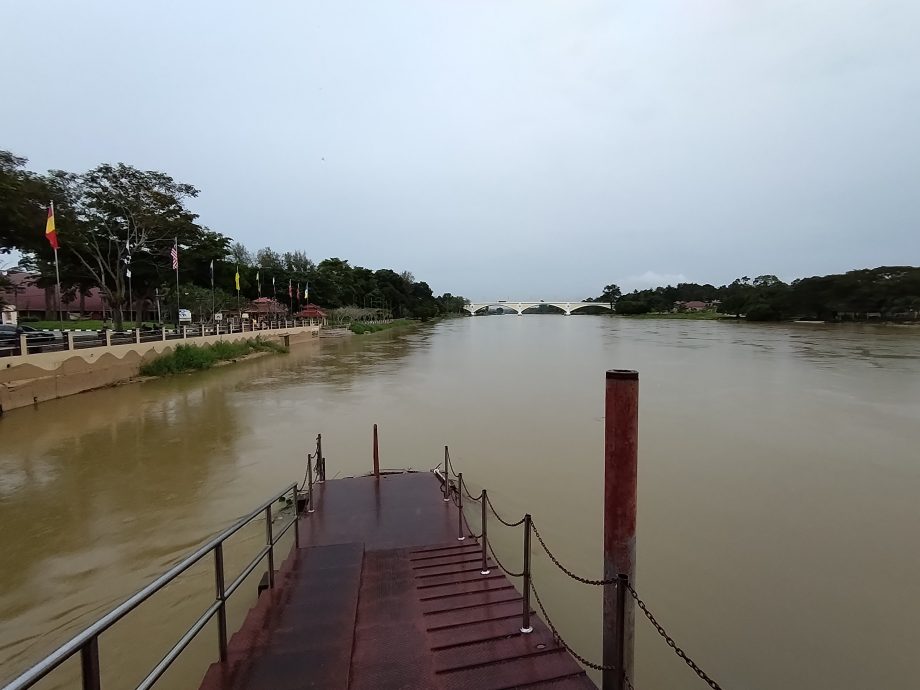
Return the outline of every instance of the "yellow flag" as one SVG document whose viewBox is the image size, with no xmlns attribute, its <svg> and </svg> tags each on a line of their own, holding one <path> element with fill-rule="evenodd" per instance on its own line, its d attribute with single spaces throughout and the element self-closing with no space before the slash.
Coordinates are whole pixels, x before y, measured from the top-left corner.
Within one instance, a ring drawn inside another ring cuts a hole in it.
<svg viewBox="0 0 920 690">
<path fill-rule="evenodd" d="M 240 275 L 238 271 L 238 269 L 235 275 L 235 286 L 237 291 L 240 291 Z"/>
</svg>

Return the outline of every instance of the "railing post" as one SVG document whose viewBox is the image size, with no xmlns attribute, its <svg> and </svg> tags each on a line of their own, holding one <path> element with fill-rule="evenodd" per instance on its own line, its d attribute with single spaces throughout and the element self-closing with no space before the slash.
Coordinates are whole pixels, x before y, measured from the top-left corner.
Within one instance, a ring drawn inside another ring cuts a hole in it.
<svg viewBox="0 0 920 690">
<path fill-rule="evenodd" d="M 616 592 L 617 610 L 615 624 L 618 644 L 617 645 L 614 665 L 615 669 L 615 677 L 613 685 L 616 690 L 626 690 L 626 675 L 625 671 L 626 649 L 625 643 L 626 639 L 626 613 L 628 576 L 622 573 L 617 575 Z M 604 671 L 604 684 L 607 685 L 607 676 L 610 672 Z"/>
<path fill-rule="evenodd" d="M 445 445 L 444 450 L 444 475 L 443 498 L 444 502 L 448 502 L 450 499 L 450 481 L 449 458 L 449 451 L 448 446 Z"/>
<path fill-rule="evenodd" d="M 480 496 L 481 502 L 481 525 L 482 529 L 481 544 L 481 556 L 482 560 L 481 575 L 487 575 L 491 572 L 487 564 L 487 504 L 488 503 L 487 490 L 483 489 Z"/>
<path fill-rule="evenodd" d="M 112 331 L 107 328 L 104 330 L 105 344 L 109 348 L 112 344 Z"/>
<path fill-rule="evenodd" d="M 638 372 L 629 370 L 611 370 L 606 372 L 605 427 L 604 533 L 604 579 L 612 583 L 622 574 L 632 583 L 635 579 L 637 485 L 638 393 Z M 624 674 L 631 676 L 633 668 L 634 626 L 634 609 L 629 598 L 624 600 L 623 611 L 619 611 L 616 584 L 605 584 L 603 595 L 603 665 L 617 669 L 616 674 L 604 673 L 603 690 L 617 689 L 616 676 Z M 621 614 L 623 618 L 622 632 L 617 629 L 617 618 Z M 622 662 L 617 666 L 618 648 L 622 648 Z"/>
<path fill-rule="evenodd" d="M 81 648 L 80 652 L 81 660 L 82 686 L 83 690 L 100 690 L 101 687 L 98 642 L 98 636 L 94 636 Z"/>
<path fill-rule="evenodd" d="M 19 337 L 20 355 L 28 355 L 28 343 L 26 334 L 21 333 Z"/>
<path fill-rule="evenodd" d="M 457 489 L 458 501 L 458 540 L 462 542 L 465 538 L 463 527 L 463 474 L 461 471 L 458 475 L 458 485 Z"/>
<path fill-rule="evenodd" d="M 377 424 L 373 424 L 373 468 L 375 477 L 379 477 L 379 463 L 378 440 L 378 428 Z"/>
<path fill-rule="evenodd" d="M 135 332 L 135 343 L 138 344 L 141 342 L 141 329 L 136 327 Z"/>
<path fill-rule="evenodd" d="M 312 485 L 313 485 L 312 458 L 308 453 L 308 465 L 307 469 L 308 481 L 308 494 L 307 503 L 308 513 L 314 513 L 313 502 L 313 492 Z"/>
<path fill-rule="evenodd" d="M 226 603 L 224 572 L 223 547 L 222 543 L 218 543 L 215 547 L 214 552 L 215 582 L 216 599 L 220 602 L 220 606 L 217 612 L 218 620 L 218 640 L 220 659 L 221 662 L 225 662 L 228 654 Z"/>
<path fill-rule="evenodd" d="M 272 520 L 271 505 L 265 507 L 266 521 L 266 543 L 269 548 L 268 553 L 268 571 L 269 589 L 274 588 L 274 551 L 272 527 Z"/>
<path fill-rule="evenodd" d="M 67 341 L 67 350 L 74 350 L 75 348 L 74 335 L 73 331 L 67 331 L 66 335 Z"/>
<path fill-rule="evenodd" d="M 294 511 L 294 516 L 295 548 L 300 548 L 299 510 L 298 506 L 299 492 L 298 487 L 295 485 L 293 489 Z"/>
<path fill-rule="evenodd" d="M 522 622 L 521 633 L 531 633 L 533 629 L 530 621 L 531 599 L 531 514 L 525 514 L 524 521 L 524 542 L 523 565 L 523 603 Z"/>
<path fill-rule="evenodd" d="M 322 437 L 320 433 L 317 436 L 318 471 L 319 481 L 325 482 L 326 478 L 326 474 L 325 459 L 322 452 Z"/>
</svg>

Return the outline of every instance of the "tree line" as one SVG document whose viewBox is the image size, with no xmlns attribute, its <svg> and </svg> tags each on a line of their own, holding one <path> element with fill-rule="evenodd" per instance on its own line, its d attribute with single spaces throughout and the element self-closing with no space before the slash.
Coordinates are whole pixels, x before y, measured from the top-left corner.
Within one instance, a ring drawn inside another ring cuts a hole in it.
<svg viewBox="0 0 920 690">
<path fill-rule="evenodd" d="M 617 285 L 607 285 L 603 294 L 585 301 L 614 303 L 616 311 L 622 314 L 637 314 L 675 311 L 683 303 L 696 301 L 705 303 L 713 309 L 728 315 L 759 321 L 806 319 L 838 321 L 878 318 L 889 320 L 916 320 L 920 311 L 920 267 L 904 266 L 883 266 L 849 271 L 845 273 L 803 278 L 786 283 L 774 275 L 761 275 L 752 279 L 746 276 L 738 278 L 729 284 L 717 287 L 711 284 L 686 283 L 631 292 L 622 296 Z"/>
<path fill-rule="evenodd" d="M 309 302 L 328 308 L 354 306 L 384 310 L 395 316 L 425 319 L 462 310 L 464 298 L 447 293 L 436 297 L 426 282 L 416 280 L 411 273 L 354 266 L 337 256 L 315 263 L 302 251 L 251 250 L 227 236 L 200 223 L 187 204 L 200 193 L 193 185 L 178 182 L 166 173 L 140 170 L 124 163 L 101 165 L 80 174 L 55 169 L 42 174 L 27 170 L 27 159 L 0 149 L 0 253 L 21 252 L 21 266 L 38 274 L 37 286 L 47 288 L 56 284 L 54 254 L 44 232 L 47 210 L 52 200 L 60 246 L 58 257 L 63 297 L 98 288 L 109 306 L 117 329 L 122 327 L 127 310 L 159 299 L 169 314 L 175 318 L 177 289 L 184 309 L 210 303 L 213 284 L 216 309 L 236 302 L 236 277 L 239 273 L 239 295 L 247 301 L 261 296 L 273 298 L 295 310 Z M 178 288 L 170 251 L 178 243 L 179 281 Z"/>
</svg>

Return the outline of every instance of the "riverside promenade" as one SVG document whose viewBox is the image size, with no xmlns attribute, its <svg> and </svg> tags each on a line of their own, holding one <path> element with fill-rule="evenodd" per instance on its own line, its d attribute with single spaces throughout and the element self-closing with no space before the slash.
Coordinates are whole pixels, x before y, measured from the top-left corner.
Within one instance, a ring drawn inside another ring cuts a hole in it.
<svg viewBox="0 0 920 690">
<path fill-rule="evenodd" d="M 41 402 L 120 383 L 137 376 L 143 363 L 182 344 L 205 345 L 221 341 L 231 342 L 259 337 L 288 345 L 295 345 L 311 341 L 319 335 L 320 325 L 301 322 L 282 322 L 270 329 L 234 331 L 227 330 L 159 331 L 153 334 L 137 331 L 128 336 L 115 339 L 110 336 L 102 341 L 82 342 L 71 334 L 61 347 L 43 346 L 42 351 L 13 355 L 0 358 L 0 413 Z"/>
</svg>

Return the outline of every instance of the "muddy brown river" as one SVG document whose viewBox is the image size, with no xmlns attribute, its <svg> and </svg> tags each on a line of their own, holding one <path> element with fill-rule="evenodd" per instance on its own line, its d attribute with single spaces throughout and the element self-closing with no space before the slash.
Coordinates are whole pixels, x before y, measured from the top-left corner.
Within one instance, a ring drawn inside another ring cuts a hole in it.
<svg viewBox="0 0 920 690">
<path fill-rule="evenodd" d="M 920 328 L 775 325 L 526 315 L 452 320 L 402 331 L 319 342 L 292 351 L 204 372 L 94 392 L 7 413 L 0 423 L 0 682 L 10 679 L 277 490 L 300 479 L 316 433 L 322 432 L 329 478 L 370 471 L 371 424 L 379 423 L 382 466 L 424 469 L 438 464 L 445 443 L 473 491 L 486 485 L 497 508 L 510 517 L 530 511 L 547 541 L 571 569 L 598 578 L 601 565 L 604 370 L 612 367 L 640 370 L 639 516 L 637 590 L 680 646 L 727 690 L 916 688 L 920 665 Z M 214 595 L 211 561 L 207 559 L 99 638 L 105 689 L 133 687 L 206 606 Z M 542 555 L 536 554 L 534 580 L 565 640 L 590 659 L 600 660 L 600 592 L 562 577 Z M 704 687 L 641 616 L 637 616 L 636 689 Z M 192 689 L 216 654 L 216 632 L 211 624 L 160 683 L 165 688 Z M 235 537 L 228 553 L 228 580 L 261 545 L 264 528 L 257 524 Z M 490 525 L 490 533 L 509 567 L 520 565 L 520 533 Z M 255 598 L 255 575 L 231 606 L 231 625 L 237 624 Z M 39 687 L 74 687 L 77 663 L 69 662 Z"/>
</svg>

